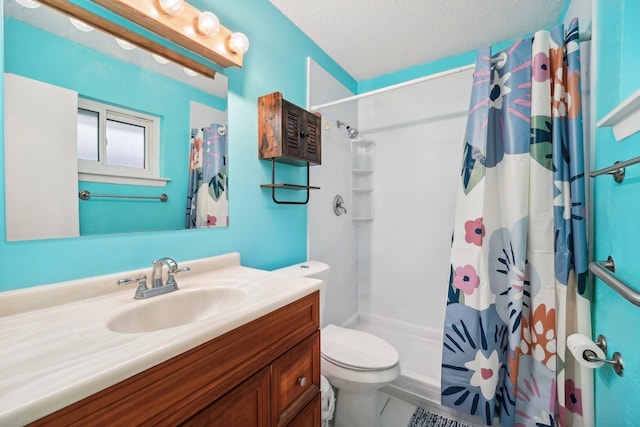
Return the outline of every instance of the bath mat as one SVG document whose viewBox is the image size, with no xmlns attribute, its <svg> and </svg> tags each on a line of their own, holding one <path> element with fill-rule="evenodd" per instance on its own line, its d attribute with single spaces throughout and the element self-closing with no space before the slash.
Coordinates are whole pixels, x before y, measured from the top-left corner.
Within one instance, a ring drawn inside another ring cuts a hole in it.
<svg viewBox="0 0 640 427">
<path fill-rule="evenodd" d="M 437 414 L 428 411 L 422 408 L 418 407 L 415 411 L 409 423 L 408 427 L 471 427 L 471 426 Z"/>
</svg>

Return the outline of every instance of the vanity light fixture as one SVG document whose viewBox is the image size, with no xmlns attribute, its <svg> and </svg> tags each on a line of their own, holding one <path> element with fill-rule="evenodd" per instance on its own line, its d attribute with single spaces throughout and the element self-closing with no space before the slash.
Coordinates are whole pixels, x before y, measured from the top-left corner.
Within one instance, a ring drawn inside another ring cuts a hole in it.
<svg viewBox="0 0 640 427">
<path fill-rule="evenodd" d="M 127 41 L 117 37 L 115 39 L 117 44 L 123 49 L 126 50 L 133 50 L 137 47 L 135 45 Z"/>
<path fill-rule="evenodd" d="M 208 13 L 200 11 L 183 0 L 92 0 L 92 2 L 144 28 L 181 47 L 215 63 L 224 68 L 233 66 L 242 67 L 244 53 L 248 47 L 248 38 L 244 44 L 235 41 L 241 36 L 235 36 L 232 43 L 231 38 L 236 34 L 218 23 L 219 29 L 215 32 L 215 22 Z M 88 25 L 122 39 L 126 40 L 134 45 L 194 71 L 203 76 L 213 78 L 216 72 L 214 68 L 145 36 L 117 24 L 68 0 L 39 0 L 36 4 L 41 3 L 57 10 L 71 17 L 82 21 Z M 163 10 L 179 10 L 178 4 L 182 4 L 182 11 L 175 15 L 169 14 Z M 16 0 L 23 4 L 36 3 L 31 0 Z"/>
<path fill-rule="evenodd" d="M 166 64 L 170 62 L 170 61 L 162 56 L 156 54 L 152 54 L 152 56 L 156 62 L 160 63 L 161 64 Z"/>
<path fill-rule="evenodd" d="M 83 32 L 89 32 L 93 30 L 94 28 L 82 21 L 71 17 L 69 19 L 73 26 L 79 30 Z"/>
<path fill-rule="evenodd" d="M 201 12 L 198 17 L 196 25 L 196 29 L 198 33 L 204 36 L 210 36 L 214 35 L 218 33 L 220 29 L 220 25 L 219 20 L 215 14 L 209 11 Z"/>
<path fill-rule="evenodd" d="M 16 0 L 17 3 L 24 7 L 28 8 L 33 9 L 37 8 L 41 6 L 40 3 L 37 2 L 33 0 Z"/>
<path fill-rule="evenodd" d="M 194 77 L 198 75 L 198 73 L 186 67 L 183 67 L 183 70 L 185 74 L 191 77 Z"/>
<path fill-rule="evenodd" d="M 179 15 L 183 11 L 184 7 L 184 0 L 157 0 L 157 5 L 160 10 L 166 14 L 174 16 Z"/>
<path fill-rule="evenodd" d="M 227 43 L 227 47 L 230 51 L 243 54 L 247 52 L 249 47 L 249 41 L 246 35 L 240 32 L 236 32 L 229 38 Z"/>
<path fill-rule="evenodd" d="M 146 29 L 151 31 L 223 67 L 242 66 L 243 55 L 248 47 L 248 39 L 241 33 L 235 33 L 219 24 L 218 18 L 212 12 L 202 12 L 184 0 L 91 0 L 95 3 Z"/>
</svg>

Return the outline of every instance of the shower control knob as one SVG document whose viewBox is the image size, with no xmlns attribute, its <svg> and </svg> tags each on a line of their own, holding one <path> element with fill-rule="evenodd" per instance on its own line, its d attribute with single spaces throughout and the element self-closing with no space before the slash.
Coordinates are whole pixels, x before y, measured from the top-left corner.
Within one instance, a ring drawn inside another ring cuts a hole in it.
<svg viewBox="0 0 640 427">
<path fill-rule="evenodd" d="M 302 377 L 298 378 L 297 382 L 300 387 L 304 387 L 307 383 L 307 381 L 306 377 Z"/>
</svg>

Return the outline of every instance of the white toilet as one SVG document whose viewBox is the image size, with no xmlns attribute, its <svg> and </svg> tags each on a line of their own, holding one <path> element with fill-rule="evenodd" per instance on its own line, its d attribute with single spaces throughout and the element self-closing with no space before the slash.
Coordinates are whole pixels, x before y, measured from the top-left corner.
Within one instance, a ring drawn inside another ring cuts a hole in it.
<svg viewBox="0 0 640 427">
<path fill-rule="evenodd" d="M 380 338 L 365 332 L 329 324 L 321 328 L 321 372 L 337 391 L 337 397 L 333 427 L 373 427 L 377 425 L 376 402 L 376 393 L 378 389 L 395 380 L 400 374 L 399 356 L 394 347 Z M 278 273 L 316 278 L 323 280 L 326 286 L 328 285 L 329 265 L 318 261 L 310 261 L 275 270 Z M 324 308 L 325 292 L 320 290 L 321 327 Z"/>
</svg>

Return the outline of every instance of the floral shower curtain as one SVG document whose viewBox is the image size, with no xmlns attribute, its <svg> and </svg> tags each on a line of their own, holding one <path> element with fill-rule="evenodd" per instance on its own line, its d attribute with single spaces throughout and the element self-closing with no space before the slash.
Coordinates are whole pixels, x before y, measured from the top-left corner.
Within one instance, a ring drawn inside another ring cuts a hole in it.
<svg viewBox="0 0 640 427">
<path fill-rule="evenodd" d="M 189 182 L 188 186 L 185 228 L 198 228 L 228 226 L 228 198 L 227 194 L 228 184 L 227 170 L 228 148 L 226 126 L 212 123 L 209 127 L 193 128 L 191 132 L 191 142 L 189 172 Z"/>
<path fill-rule="evenodd" d="M 517 41 L 498 56 L 506 60 L 492 67 L 490 47 L 480 51 L 477 58 L 466 135 L 451 254 L 451 271 L 445 322 L 442 369 L 442 404 L 478 416 L 489 425 L 497 416 L 502 426 L 592 425 L 592 372 L 580 368 L 565 347 L 567 335 L 578 332 L 591 335 L 590 308 L 586 293 L 587 268 L 583 146 L 581 106 L 578 21 L 574 19 L 565 35 L 562 25 Z"/>
</svg>

